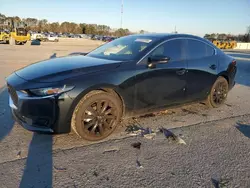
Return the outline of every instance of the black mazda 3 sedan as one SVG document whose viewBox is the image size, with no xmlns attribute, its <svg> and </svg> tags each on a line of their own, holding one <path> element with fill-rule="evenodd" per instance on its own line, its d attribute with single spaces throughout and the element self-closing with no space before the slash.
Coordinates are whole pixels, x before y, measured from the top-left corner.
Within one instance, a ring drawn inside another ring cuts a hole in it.
<svg viewBox="0 0 250 188">
<path fill-rule="evenodd" d="M 178 105 L 194 102 L 205 102 L 212 107 L 219 107 L 226 99 L 228 93 L 235 83 L 234 79 L 237 70 L 236 61 L 205 39 L 196 36 L 183 34 L 143 34 L 126 36 L 105 44 L 84 55 L 74 55 L 51 59 L 32 64 L 13 73 L 6 80 L 10 96 L 9 102 L 14 117 L 22 126 L 31 131 L 50 133 L 67 133 L 73 130 L 80 136 L 85 139 L 94 141 L 102 139 L 111 134 L 123 118 L 139 115 Z"/>
</svg>

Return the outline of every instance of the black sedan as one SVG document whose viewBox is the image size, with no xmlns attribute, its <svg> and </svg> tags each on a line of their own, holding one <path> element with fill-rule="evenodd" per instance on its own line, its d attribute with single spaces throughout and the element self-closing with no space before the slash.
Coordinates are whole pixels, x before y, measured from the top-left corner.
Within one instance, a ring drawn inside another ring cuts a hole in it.
<svg viewBox="0 0 250 188">
<path fill-rule="evenodd" d="M 102 139 L 110 135 L 119 124 L 122 118 L 136 116 L 174 106 L 194 102 L 205 102 L 212 107 L 219 107 L 226 100 L 228 93 L 235 83 L 234 79 L 237 69 L 235 60 L 220 50 L 207 40 L 196 36 L 183 34 L 145 34 L 125 36 L 105 44 L 94 50 L 84 55 L 76 55 L 51 59 L 32 64 L 13 73 L 6 80 L 10 96 L 9 101 L 14 117 L 22 126 L 31 131 L 51 133 L 67 133 L 73 130 L 80 136 L 85 139 L 94 141 Z"/>
</svg>

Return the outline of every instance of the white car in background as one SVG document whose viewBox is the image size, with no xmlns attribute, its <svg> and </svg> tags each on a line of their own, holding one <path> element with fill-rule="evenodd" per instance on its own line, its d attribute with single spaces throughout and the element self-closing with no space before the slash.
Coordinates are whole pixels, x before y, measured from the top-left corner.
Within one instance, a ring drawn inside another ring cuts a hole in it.
<svg viewBox="0 0 250 188">
<path fill-rule="evenodd" d="M 45 35 L 40 33 L 32 33 L 31 36 L 31 40 L 38 40 L 42 41 L 45 37 Z"/>
<path fill-rule="evenodd" d="M 58 36 L 51 34 L 50 34 L 46 37 L 46 41 L 54 42 L 58 42 L 59 40 Z"/>
</svg>

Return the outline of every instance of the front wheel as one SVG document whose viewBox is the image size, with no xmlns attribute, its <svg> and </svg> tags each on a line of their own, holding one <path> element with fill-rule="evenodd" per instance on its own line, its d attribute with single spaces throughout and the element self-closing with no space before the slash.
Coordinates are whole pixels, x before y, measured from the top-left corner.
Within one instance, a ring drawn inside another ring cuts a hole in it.
<svg viewBox="0 0 250 188">
<path fill-rule="evenodd" d="M 226 79 L 223 77 L 221 76 L 217 78 L 217 79 L 213 85 L 209 95 L 208 96 L 206 103 L 209 107 L 211 107 L 215 108 L 221 106 L 226 100 L 228 93 L 229 89 L 228 87 L 228 83 Z"/>
<path fill-rule="evenodd" d="M 96 141 L 101 140 L 107 137 L 112 133 L 113 133 L 116 128 L 119 124 L 122 116 L 122 103 L 120 99 L 116 96 L 110 93 L 102 91 L 92 91 L 83 97 L 79 102 L 74 110 L 71 122 L 72 128 L 79 136 L 86 140 L 92 141 Z"/>
</svg>

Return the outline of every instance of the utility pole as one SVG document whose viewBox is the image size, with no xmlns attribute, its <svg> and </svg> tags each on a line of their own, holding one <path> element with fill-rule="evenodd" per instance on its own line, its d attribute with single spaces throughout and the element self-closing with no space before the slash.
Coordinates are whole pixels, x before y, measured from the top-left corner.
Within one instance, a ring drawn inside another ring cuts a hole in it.
<svg viewBox="0 0 250 188">
<path fill-rule="evenodd" d="M 121 0 L 121 28 L 123 28 L 123 0 Z"/>
</svg>

